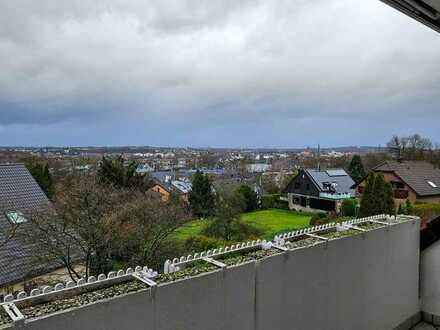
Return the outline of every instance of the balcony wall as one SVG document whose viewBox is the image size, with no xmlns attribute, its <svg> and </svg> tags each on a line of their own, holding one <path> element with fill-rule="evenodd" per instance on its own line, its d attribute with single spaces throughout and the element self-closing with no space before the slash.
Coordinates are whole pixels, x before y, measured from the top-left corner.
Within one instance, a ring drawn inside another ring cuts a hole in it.
<svg viewBox="0 0 440 330">
<path fill-rule="evenodd" d="M 284 252 L 262 260 L 220 270 L 135 293 L 86 306 L 69 310 L 39 319 L 27 320 L 24 329 L 44 330 L 93 330 L 139 329 L 148 330 L 241 330 L 294 329 L 361 330 L 365 329 L 388 330 L 402 326 L 398 329 L 409 329 L 416 321 L 420 311 L 418 295 L 419 271 L 419 221 L 416 219 L 344 238 L 329 241 L 311 247 Z"/>
</svg>

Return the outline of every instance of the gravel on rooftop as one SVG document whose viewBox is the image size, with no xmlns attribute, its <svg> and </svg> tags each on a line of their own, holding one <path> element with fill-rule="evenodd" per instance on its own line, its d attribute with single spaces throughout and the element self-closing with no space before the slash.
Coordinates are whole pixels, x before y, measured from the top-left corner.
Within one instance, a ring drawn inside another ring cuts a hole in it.
<svg viewBox="0 0 440 330">
<path fill-rule="evenodd" d="M 49 302 L 23 308 L 19 308 L 23 315 L 27 318 L 33 318 L 64 310 L 75 307 L 79 307 L 88 304 L 129 293 L 138 291 L 148 288 L 145 284 L 137 280 L 133 280 L 93 291 L 83 293 L 72 297 L 56 300 Z"/>
<path fill-rule="evenodd" d="M 0 327 L 8 324 L 12 323 L 12 321 L 6 313 L 2 307 L 0 307 Z"/>
</svg>

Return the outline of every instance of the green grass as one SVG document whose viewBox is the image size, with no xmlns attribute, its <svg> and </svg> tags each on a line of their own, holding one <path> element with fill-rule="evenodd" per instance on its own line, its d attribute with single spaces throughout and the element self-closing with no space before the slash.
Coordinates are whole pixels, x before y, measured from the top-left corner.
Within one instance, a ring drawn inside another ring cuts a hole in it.
<svg viewBox="0 0 440 330">
<path fill-rule="evenodd" d="M 268 239 L 272 239 L 274 235 L 288 231 L 300 229 L 309 226 L 311 216 L 307 214 L 278 209 L 271 209 L 267 210 L 257 211 L 242 214 L 242 220 L 247 223 L 252 224 L 261 230 L 263 234 L 261 238 Z M 171 240 L 184 241 L 192 236 L 200 234 L 204 225 L 204 220 L 195 220 L 185 224 L 177 229 L 170 237 Z"/>
</svg>

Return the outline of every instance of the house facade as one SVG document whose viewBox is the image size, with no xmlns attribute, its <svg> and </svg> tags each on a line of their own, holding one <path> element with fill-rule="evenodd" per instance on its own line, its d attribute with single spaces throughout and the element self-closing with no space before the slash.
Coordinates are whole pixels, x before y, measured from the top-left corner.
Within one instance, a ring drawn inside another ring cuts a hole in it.
<svg viewBox="0 0 440 330">
<path fill-rule="evenodd" d="M 288 185 L 284 191 L 287 195 L 290 209 L 309 211 L 317 210 L 318 211 L 332 211 L 339 212 L 340 205 L 343 199 L 355 197 L 355 192 L 352 188 L 354 182 L 348 174 L 342 169 L 331 169 L 327 170 L 311 169 L 301 169 Z"/>
<path fill-rule="evenodd" d="M 386 161 L 375 167 L 372 171 L 377 174 L 382 174 L 387 182 L 391 183 L 394 193 L 394 197 L 397 205 L 407 201 L 408 200 L 412 203 L 418 202 L 435 203 L 440 203 L 440 169 L 438 169 L 428 162 L 424 161 L 401 161 L 391 160 Z M 358 196 L 362 195 L 366 184 L 366 178 L 354 186 Z"/>
<path fill-rule="evenodd" d="M 174 175 L 170 172 L 154 172 L 152 176 L 156 184 L 150 189 L 151 192 L 159 194 L 163 202 L 167 202 L 172 194 L 179 196 L 183 201 L 188 202 L 189 200 L 189 194 L 192 188 L 192 185 L 190 179 L 186 177 L 179 177 Z"/>
</svg>

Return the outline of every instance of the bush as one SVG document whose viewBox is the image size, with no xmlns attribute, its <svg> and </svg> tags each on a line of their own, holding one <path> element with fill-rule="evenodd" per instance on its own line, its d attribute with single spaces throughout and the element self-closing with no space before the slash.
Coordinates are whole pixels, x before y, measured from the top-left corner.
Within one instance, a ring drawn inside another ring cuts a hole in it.
<svg viewBox="0 0 440 330">
<path fill-rule="evenodd" d="M 258 207 L 258 199 L 257 195 L 249 186 L 245 185 L 241 185 L 236 191 L 242 195 L 243 195 L 245 202 L 246 206 L 245 207 L 245 211 L 248 212 L 256 210 Z"/>
<path fill-rule="evenodd" d="M 208 250 L 217 248 L 217 247 L 225 245 L 225 242 L 222 240 L 217 238 L 209 237 L 202 235 L 194 235 L 196 236 L 192 236 L 185 241 L 185 250 L 189 252 L 187 253 L 196 252 L 206 251 Z"/>
<path fill-rule="evenodd" d="M 405 203 L 401 203 L 398 208 L 397 213 L 398 214 L 402 215 L 406 215 L 407 213 L 407 211 Z"/>
<path fill-rule="evenodd" d="M 328 216 L 326 213 L 322 212 L 318 213 L 313 214 L 312 219 L 311 217 L 310 224 L 311 226 L 315 226 L 327 223 L 328 222 Z"/>
<path fill-rule="evenodd" d="M 357 203 L 355 199 L 345 199 L 342 201 L 341 208 L 341 215 L 345 217 L 352 217 L 356 216 L 356 211 Z"/>
<path fill-rule="evenodd" d="M 412 205 L 410 214 L 419 216 L 420 217 L 424 219 L 428 219 L 432 217 L 440 215 L 440 203 L 417 203 L 413 205 Z"/>
<path fill-rule="evenodd" d="M 203 234 L 209 237 L 212 237 L 216 239 L 223 239 L 229 241 L 240 241 L 252 239 L 256 238 L 262 235 L 262 231 L 258 228 L 250 224 L 248 224 L 239 219 L 232 221 L 225 221 L 219 218 L 215 218 L 210 220 L 208 226 L 203 230 Z"/>
<path fill-rule="evenodd" d="M 281 194 L 269 194 L 267 195 L 263 195 L 261 199 L 261 208 L 264 209 L 278 208 L 279 209 L 289 209 L 288 205 L 288 201 L 280 200 Z"/>
</svg>

